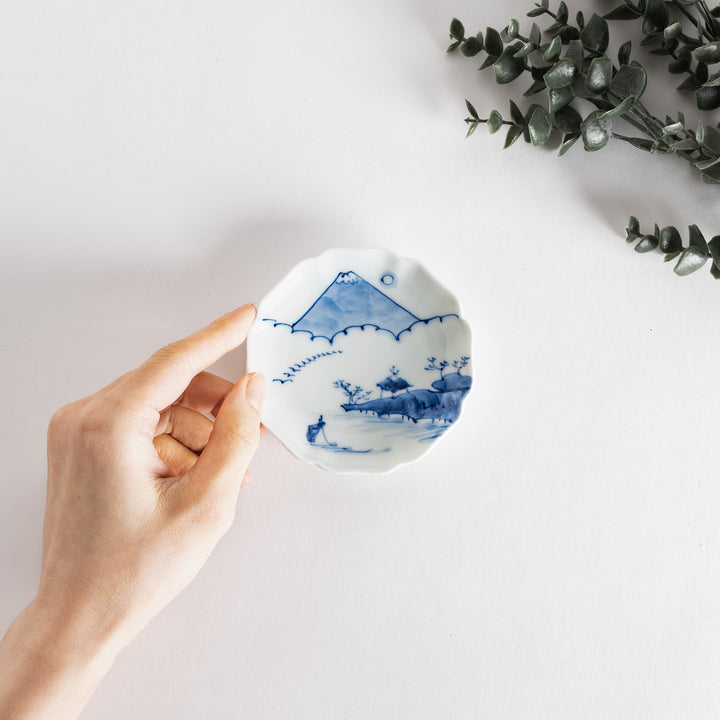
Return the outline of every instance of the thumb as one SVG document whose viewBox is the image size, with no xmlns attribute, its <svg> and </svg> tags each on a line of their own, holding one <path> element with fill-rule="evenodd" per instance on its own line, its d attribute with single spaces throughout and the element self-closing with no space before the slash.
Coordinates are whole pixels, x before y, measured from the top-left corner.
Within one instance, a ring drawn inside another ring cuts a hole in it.
<svg viewBox="0 0 720 720">
<path fill-rule="evenodd" d="M 244 376 L 228 393 L 218 411 L 212 432 L 205 448 L 190 473 L 190 485 L 195 486 L 204 493 L 213 489 L 233 489 L 236 493 L 239 489 L 259 442 L 262 404 L 264 398 L 266 382 L 263 373 L 253 373 Z"/>
</svg>

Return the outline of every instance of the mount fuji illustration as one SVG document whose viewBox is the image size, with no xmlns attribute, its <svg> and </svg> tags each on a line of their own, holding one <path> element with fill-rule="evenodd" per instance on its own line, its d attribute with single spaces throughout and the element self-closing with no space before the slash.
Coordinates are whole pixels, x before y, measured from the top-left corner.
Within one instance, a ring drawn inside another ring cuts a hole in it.
<svg viewBox="0 0 720 720">
<path fill-rule="evenodd" d="M 291 327 L 294 332 L 308 332 L 314 337 L 324 337 L 331 341 L 335 335 L 352 327 L 374 326 L 378 329 L 388 331 L 396 337 L 420 319 L 390 298 L 354 272 L 341 272 L 313 304 Z"/>
<path fill-rule="evenodd" d="M 333 281 L 297 321 L 292 324 L 268 317 L 263 318 L 263 322 L 272 323 L 274 327 L 282 326 L 289 327 L 292 333 L 307 333 L 312 341 L 321 338 L 328 340 L 332 346 L 335 337 L 353 328 L 365 329 L 370 328 L 391 334 L 397 342 L 402 334 L 418 323 L 427 324 L 435 320 L 442 322 L 447 317 L 458 318 L 457 314 L 436 315 L 429 318 L 420 318 L 402 306 L 354 272 L 348 271 L 339 273 Z"/>
</svg>

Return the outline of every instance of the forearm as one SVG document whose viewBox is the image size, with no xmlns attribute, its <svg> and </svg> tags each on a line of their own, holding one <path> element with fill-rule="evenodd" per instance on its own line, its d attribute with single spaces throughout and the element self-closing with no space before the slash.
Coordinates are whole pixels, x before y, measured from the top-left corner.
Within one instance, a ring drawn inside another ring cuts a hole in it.
<svg viewBox="0 0 720 720">
<path fill-rule="evenodd" d="M 53 618 L 35 599 L 12 623 L 0 644 L 0 718 L 5 720 L 71 720 L 77 717 L 99 683 L 110 668 L 117 654 L 109 639 L 89 638 L 88 628 L 80 626 L 81 618 Z"/>
</svg>

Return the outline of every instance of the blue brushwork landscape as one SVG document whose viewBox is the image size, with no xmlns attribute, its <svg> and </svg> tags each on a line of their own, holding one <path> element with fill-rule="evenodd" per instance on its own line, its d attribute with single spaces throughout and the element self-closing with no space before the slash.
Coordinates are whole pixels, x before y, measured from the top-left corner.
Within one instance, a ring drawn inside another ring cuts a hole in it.
<svg viewBox="0 0 720 720">
<path fill-rule="evenodd" d="M 368 399 L 373 392 L 343 380 L 338 380 L 333 383 L 336 388 L 344 392 L 348 401 L 340 406 L 347 412 L 357 411 L 383 417 L 397 416 L 401 419 L 416 423 L 421 420 L 450 424 L 458 418 L 463 398 L 471 387 L 472 381 L 471 377 L 461 373 L 469 361 L 469 356 L 463 356 L 451 363 L 446 360 L 439 361 L 434 357 L 428 358 L 425 371 L 440 372 L 440 377 L 431 383 L 430 388 L 410 389 L 414 387 L 401 377 L 398 370 L 393 366 L 388 377 L 376 384 L 380 389 L 380 398 Z M 451 365 L 455 372 L 445 372 Z M 383 394 L 389 391 L 389 396 Z"/>
</svg>

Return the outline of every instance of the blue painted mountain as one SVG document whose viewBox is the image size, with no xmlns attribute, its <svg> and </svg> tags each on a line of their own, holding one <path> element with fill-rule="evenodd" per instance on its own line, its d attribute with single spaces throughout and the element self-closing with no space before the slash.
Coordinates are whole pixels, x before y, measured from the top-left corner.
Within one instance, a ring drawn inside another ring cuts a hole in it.
<svg viewBox="0 0 720 720">
<path fill-rule="evenodd" d="M 314 337 L 324 337 L 331 341 L 336 334 L 352 327 L 374 326 L 380 329 L 389 331 L 397 338 L 401 332 L 421 320 L 362 278 L 353 272 L 342 272 L 303 315 L 291 326 L 293 332 L 302 331 L 309 332 Z"/>
</svg>

